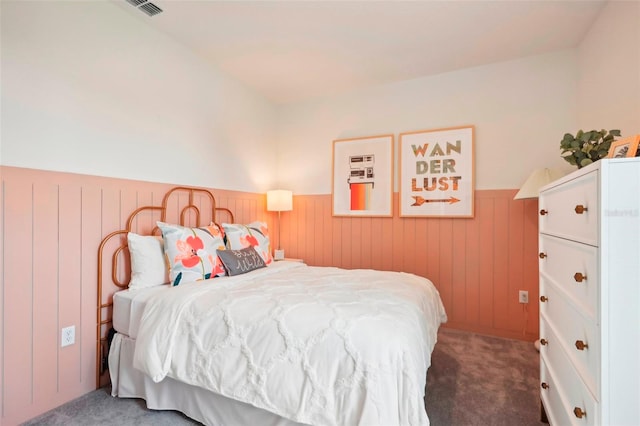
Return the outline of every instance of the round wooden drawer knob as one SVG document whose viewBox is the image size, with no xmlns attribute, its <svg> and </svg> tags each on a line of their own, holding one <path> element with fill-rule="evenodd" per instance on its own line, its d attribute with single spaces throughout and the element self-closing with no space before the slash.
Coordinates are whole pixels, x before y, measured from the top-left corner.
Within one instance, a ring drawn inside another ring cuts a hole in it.
<svg viewBox="0 0 640 426">
<path fill-rule="evenodd" d="M 541 252 L 539 254 L 539 258 L 542 259 L 546 258 L 548 256 L 545 253 Z"/>
<path fill-rule="evenodd" d="M 586 412 L 584 411 L 579 407 L 575 407 L 573 411 L 575 416 L 578 418 L 582 418 L 586 416 Z"/>
<path fill-rule="evenodd" d="M 548 301 L 548 298 L 545 296 L 541 296 L 540 299 L 540 301 L 544 303 L 544 302 Z"/>
<path fill-rule="evenodd" d="M 587 280 L 587 276 L 582 274 L 583 273 L 577 272 L 574 276 L 574 280 L 579 283 L 585 280 Z"/>
<path fill-rule="evenodd" d="M 576 205 L 575 209 L 574 209 L 576 214 L 583 214 L 583 213 L 588 211 L 588 208 L 582 205 Z"/>
<path fill-rule="evenodd" d="M 542 216 L 546 215 L 547 213 L 548 215 L 548 211 L 543 209 L 541 209 L 539 213 Z"/>
<path fill-rule="evenodd" d="M 577 340 L 575 343 L 576 348 L 581 351 L 588 348 L 588 344 L 584 342 L 581 340 Z"/>
<path fill-rule="evenodd" d="M 541 387 L 546 390 L 547 389 L 549 389 L 549 385 L 545 382 L 542 382 Z"/>
<path fill-rule="evenodd" d="M 543 346 L 548 344 L 548 341 L 545 339 L 541 339 L 540 342 L 541 346 L 542 344 Z"/>
</svg>

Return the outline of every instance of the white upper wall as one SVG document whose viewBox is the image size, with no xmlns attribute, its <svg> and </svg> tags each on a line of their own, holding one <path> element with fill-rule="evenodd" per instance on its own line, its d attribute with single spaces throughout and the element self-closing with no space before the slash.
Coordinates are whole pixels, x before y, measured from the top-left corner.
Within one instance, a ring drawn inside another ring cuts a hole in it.
<svg viewBox="0 0 640 426">
<path fill-rule="evenodd" d="M 640 1 L 610 1 L 605 7 L 580 46 L 576 49 L 474 68 L 377 87 L 341 96 L 281 107 L 278 140 L 278 179 L 281 187 L 291 188 L 295 193 L 331 193 L 332 141 L 341 138 L 393 133 L 397 144 L 401 132 L 472 124 L 476 126 L 476 189 L 518 188 L 534 168 L 554 167 L 566 172 L 576 170 L 560 157 L 559 143 L 565 132 L 574 133 L 579 129 L 620 129 L 624 137 L 640 133 Z"/>
<path fill-rule="evenodd" d="M 554 167 L 570 171 L 569 165 L 560 158 L 559 143 L 564 133 L 575 128 L 576 70 L 576 50 L 569 50 L 381 86 L 337 97 L 281 107 L 278 140 L 278 169 L 280 186 L 292 189 L 294 193 L 315 194 L 331 194 L 332 152 L 332 140 L 343 138 L 394 133 L 397 148 L 399 133 L 403 132 L 466 125 L 475 125 L 475 165 L 477 189 L 518 188 L 535 168 Z M 397 172 L 395 186 L 397 191 Z"/>
<path fill-rule="evenodd" d="M 640 2 L 609 2 L 579 48 L 380 86 L 335 97 L 277 108 L 198 58 L 190 51 L 109 2 L 35 2 L 2 0 L 1 7 L 2 126 L 0 144 L 0 164 L 5 165 L 259 192 L 279 186 L 292 189 L 297 194 L 330 194 L 332 143 L 334 139 L 392 133 L 397 137 L 400 132 L 473 124 L 476 128 L 476 188 L 481 189 L 517 188 L 536 167 L 557 167 L 567 171 L 574 169 L 560 158 L 559 142 L 565 132 L 574 132 L 579 128 L 620 128 L 625 136 L 640 132 Z"/>
<path fill-rule="evenodd" d="M 184 47 L 148 26 L 110 2 L 16 2 L 3 0 L 1 6 L 2 66 L 2 119 L 0 164 L 13 166 L 257 192 L 272 188 L 275 174 L 275 109 L 269 102 L 208 65 Z"/>
<path fill-rule="evenodd" d="M 640 134 L 640 1 L 609 1 L 579 47 L 578 88 L 578 127 L 585 130 L 598 129 L 620 129 L 623 137 Z"/>
</svg>

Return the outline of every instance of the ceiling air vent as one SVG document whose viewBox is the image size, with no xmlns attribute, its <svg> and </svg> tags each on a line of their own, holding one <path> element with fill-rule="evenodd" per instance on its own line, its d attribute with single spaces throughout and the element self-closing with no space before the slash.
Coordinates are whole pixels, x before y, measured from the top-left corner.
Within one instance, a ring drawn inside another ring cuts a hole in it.
<svg viewBox="0 0 640 426">
<path fill-rule="evenodd" d="M 147 2 L 138 7 L 150 16 L 153 16 L 158 14 L 162 12 L 162 9 L 150 2 Z"/>
<path fill-rule="evenodd" d="M 146 13 L 149 16 L 153 16 L 158 14 L 164 11 L 159 7 L 152 3 L 145 0 L 125 0 L 130 4 Z"/>
</svg>

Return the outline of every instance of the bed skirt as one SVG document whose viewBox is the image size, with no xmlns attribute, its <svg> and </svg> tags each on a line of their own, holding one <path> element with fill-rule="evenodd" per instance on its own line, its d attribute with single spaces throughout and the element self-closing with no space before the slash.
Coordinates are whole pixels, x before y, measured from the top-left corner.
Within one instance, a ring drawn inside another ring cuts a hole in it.
<svg viewBox="0 0 640 426">
<path fill-rule="evenodd" d="M 302 426 L 303 424 L 295 422 L 251 405 L 231 399 L 204 389 L 179 382 L 168 377 L 158 383 L 132 367 L 135 347 L 135 340 L 117 332 L 114 337 L 109 355 L 109 368 L 112 386 L 112 396 L 124 398 L 140 398 L 145 400 L 148 408 L 155 410 L 174 410 L 182 412 L 189 417 L 206 425 L 257 424 L 268 426 Z"/>
</svg>

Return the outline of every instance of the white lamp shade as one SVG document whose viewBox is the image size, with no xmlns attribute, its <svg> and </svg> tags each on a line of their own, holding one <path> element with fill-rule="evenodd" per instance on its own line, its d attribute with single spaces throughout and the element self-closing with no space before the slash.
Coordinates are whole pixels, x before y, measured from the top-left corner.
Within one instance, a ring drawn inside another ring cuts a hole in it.
<svg viewBox="0 0 640 426">
<path fill-rule="evenodd" d="M 267 192 L 267 211 L 292 211 L 292 191 L 286 190 L 272 190 Z"/>
<path fill-rule="evenodd" d="M 545 168 L 534 170 L 522 186 L 514 198 L 513 200 L 531 198 L 539 198 L 539 189 L 565 175 L 558 170 Z"/>
</svg>

